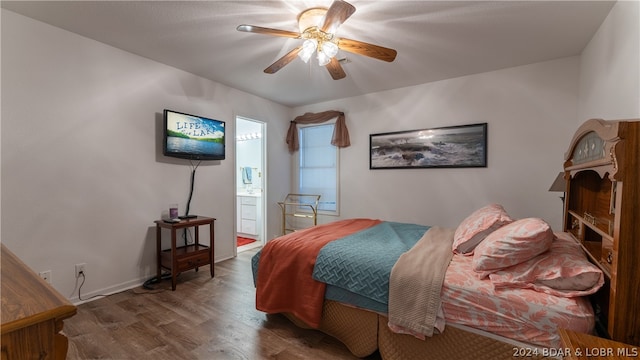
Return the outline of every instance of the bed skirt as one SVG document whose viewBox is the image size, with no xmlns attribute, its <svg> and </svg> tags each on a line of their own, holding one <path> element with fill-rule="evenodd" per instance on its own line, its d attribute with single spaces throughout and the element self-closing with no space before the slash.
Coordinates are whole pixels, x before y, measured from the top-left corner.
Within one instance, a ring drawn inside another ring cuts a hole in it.
<svg viewBox="0 0 640 360">
<path fill-rule="evenodd" d="M 330 300 L 325 300 L 323 308 L 323 315 L 319 330 L 339 340 L 357 357 L 365 357 L 378 350 L 383 360 L 430 359 L 493 360 L 512 359 L 518 346 L 452 326 L 447 326 L 444 332 L 429 338 L 423 341 L 412 336 L 394 333 L 390 331 L 387 325 L 388 321 L 386 317 L 373 312 L 352 307 Z M 295 325 L 307 329 L 312 328 L 291 314 L 285 314 Z M 535 356 L 527 358 L 544 358 Z"/>
<path fill-rule="evenodd" d="M 320 325 L 319 330 L 337 339 L 341 342 L 349 349 L 351 353 L 358 357 L 365 357 L 375 352 L 378 348 L 378 314 L 368 311 L 347 306 L 331 300 L 325 300 L 323 307 L 323 313 Z M 311 329 L 308 325 L 291 314 L 285 314 L 294 324 L 302 328 Z"/>
<path fill-rule="evenodd" d="M 447 360 L 451 359 L 470 360 L 511 360 L 523 353 L 517 352 L 518 346 L 500 341 L 500 340 L 464 330 L 453 326 L 447 326 L 442 334 L 438 334 L 423 340 L 418 339 L 413 336 L 394 333 L 387 327 L 387 318 L 379 315 L 378 347 L 383 360 L 391 360 L 422 359 Z M 543 358 L 526 353 L 528 359 L 539 359 Z"/>
</svg>

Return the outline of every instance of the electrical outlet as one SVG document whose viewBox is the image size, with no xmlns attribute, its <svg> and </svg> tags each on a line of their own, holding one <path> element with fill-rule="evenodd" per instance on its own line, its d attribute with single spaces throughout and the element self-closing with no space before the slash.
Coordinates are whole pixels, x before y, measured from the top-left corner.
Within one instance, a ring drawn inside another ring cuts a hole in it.
<svg viewBox="0 0 640 360">
<path fill-rule="evenodd" d="M 48 283 L 51 284 L 51 270 L 47 270 L 45 271 L 39 272 L 39 276 L 43 279 Z"/>
<path fill-rule="evenodd" d="M 75 265 L 75 272 L 76 278 L 79 278 L 81 275 L 82 273 L 85 277 L 87 275 L 86 272 L 86 263 L 80 263 Z"/>
</svg>

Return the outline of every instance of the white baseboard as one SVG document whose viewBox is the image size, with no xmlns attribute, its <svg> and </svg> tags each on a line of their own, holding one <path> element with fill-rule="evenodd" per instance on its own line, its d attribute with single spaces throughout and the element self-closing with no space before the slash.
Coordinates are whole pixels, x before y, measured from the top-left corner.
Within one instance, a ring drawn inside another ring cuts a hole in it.
<svg viewBox="0 0 640 360">
<path fill-rule="evenodd" d="M 81 300 L 77 295 L 77 288 L 75 291 L 75 295 L 69 298 L 69 301 L 76 305 L 76 306 L 85 303 L 100 299 L 105 297 L 111 295 L 141 286 L 148 280 L 155 275 L 151 275 L 145 278 L 140 278 L 128 281 L 108 287 L 101 289 L 96 290 L 88 293 L 80 293 Z M 233 256 L 223 258 L 214 260 L 214 264 L 215 263 L 233 258 Z"/>
<path fill-rule="evenodd" d="M 105 288 L 96 290 L 88 293 L 80 293 L 81 300 L 77 295 L 77 291 L 75 296 L 69 299 L 74 305 L 78 305 L 96 300 L 111 295 L 124 291 L 143 285 L 149 278 L 137 278 L 139 279 L 132 280 L 119 284 Z"/>
</svg>

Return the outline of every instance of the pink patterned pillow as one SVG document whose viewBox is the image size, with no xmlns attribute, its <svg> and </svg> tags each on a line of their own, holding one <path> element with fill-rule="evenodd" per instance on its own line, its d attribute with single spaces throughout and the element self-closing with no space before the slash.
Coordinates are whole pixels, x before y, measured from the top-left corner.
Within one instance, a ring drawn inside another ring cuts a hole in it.
<svg viewBox="0 0 640 360">
<path fill-rule="evenodd" d="M 480 278 L 484 278 L 491 273 L 529 260 L 546 251 L 550 248 L 554 236 L 551 228 L 544 220 L 537 218 L 525 218 L 513 222 L 498 229 L 490 234 L 476 247 L 472 263 L 473 270 L 479 273 Z"/>
<path fill-rule="evenodd" d="M 474 248 L 489 234 L 501 227 L 514 221 L 508 215 L 502 206 L 498 204 L 490 204 L 475 211 L 460 223 L 454 234 L 453 251 L 455 253 L 469 255 L 473 254 Z"/>
<path fill-rule="evenodd" d="M 517 265 L 492 273 L 489 277 L 495 288 L 530 288 L 536 291 L 562 297 L 575 297 L 593 294 L 604 285 L 604 276 L 602 271 L 588 260 L 580 245 L 566 233 L 556 233 L 557 236 L 552 243 L 549 251 Z"/>
</svg>

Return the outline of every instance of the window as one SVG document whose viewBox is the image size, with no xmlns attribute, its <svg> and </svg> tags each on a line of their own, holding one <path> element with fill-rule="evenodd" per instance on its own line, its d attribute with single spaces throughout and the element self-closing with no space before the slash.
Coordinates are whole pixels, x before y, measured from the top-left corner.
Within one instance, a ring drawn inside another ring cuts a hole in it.
<svg viewBox="0 0 640 360">
<path fill-rule="evenodd" d="M 299 127 L 299 140 L 300 144 L 299 155 L 299 168 L 298 189 L 299 193 L 306 194 L 317 194 L 321 195 L 318 207 L 320 212 L 338 215 L 338 148 L 331 144 L 331 140 L 334 128 L 334 124 L 318 125 Z"/>
</svg>

